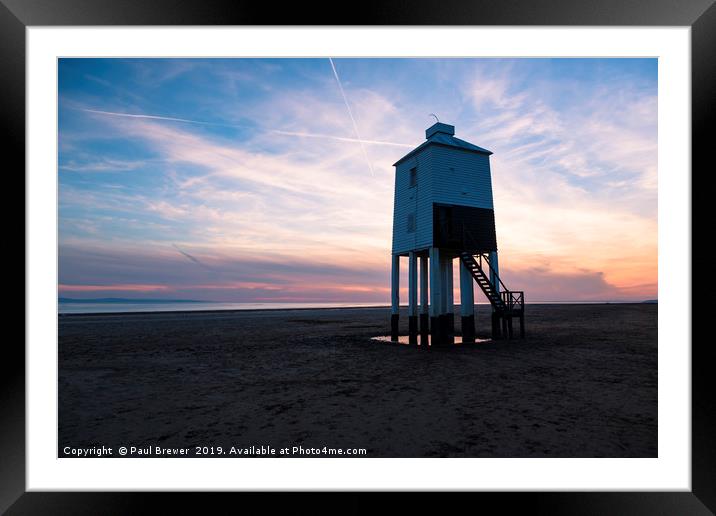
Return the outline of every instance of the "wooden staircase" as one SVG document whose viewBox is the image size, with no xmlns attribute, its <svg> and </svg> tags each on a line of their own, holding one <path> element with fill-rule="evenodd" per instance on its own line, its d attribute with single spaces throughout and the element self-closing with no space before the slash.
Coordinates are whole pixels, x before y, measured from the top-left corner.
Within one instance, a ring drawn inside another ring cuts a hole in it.
<svg viewBox="0 0 716 516">
<path fill-rule="evenodd" d="M 496 273 L 494 275 L 496 283 L 491 282 L 485 270 L 485 265 L 492 270 L 487 254 L 474 255 L 469 252 L 461 252 L 460 258 L 471 274 L 493 307 L 492 332 L 494 338 L 507 337 L 512 338 L 513 334 L 512 327 L 512 317 L 518 317 L 520 321 L 520 336 L 524 338 L 524 291 L 509 291 Z"/>
</svg>

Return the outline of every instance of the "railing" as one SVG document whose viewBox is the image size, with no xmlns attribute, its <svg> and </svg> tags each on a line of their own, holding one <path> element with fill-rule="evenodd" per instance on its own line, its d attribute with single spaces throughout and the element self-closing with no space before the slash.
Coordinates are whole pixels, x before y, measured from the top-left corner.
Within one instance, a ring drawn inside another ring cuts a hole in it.
<svg viewBox="0 0 716 516">
<path fill-rule="evenodd" d="M 480 259 L 484 259 L 487 263 L 491 273 L 492 273 L 497 280 L 498 284 L 502 291 L 510 291 L 502 281 L 499 276 L 494 270 L 490 261 L 488 255 L 484 255 L 480 254 Z M 480 262 L 480 266 L 482 267 L 482 265 Z"/>
<path fill-rule="evenodd" d="M 491 274 L 496 280 L 497 285 L 493 284 L 493 288 L 499 291 L 500 299 L 503 306 L 501 308 L 509 312 L 523 312 L 524 308 L 524 291 L 510 291 L 494 269 L 487 254 L 482 253 L 472 257 L 477 261 L 478 265 L 484 274 L 483 260 L 486 262 Z M 465 242 L 465 237 L 469 235 L 472 239 L 472 233 L 463 225 L 462 229 L 463 233 L 463 242 Z M 492 278 L 490 280 L 492 284 Z"/>
<path fill-rule="evenodd" d="M 482 263 L 483 258 L 488 265 L 489 269 L 497 280 L 498 285 L 493 285 L 499 290 L 501 286 L 501 289 L 506 291 L 509 290 L 499 277 L 499 275 L 495 272 L 489 259 L 487 254 L 477 254 L 479 267 L 484 270 Z M 465 227 L 464 223 L 462 226 L 463 240 L 463 245 L 464 245 L 468 236 L 474 241 L 474 237 L 471 231 Z"/>
<path fill-rule="evenodd" d="M 502 301 L 509 312 L 522 312 L 524 309 L 524 291 L 510 291 L 506 290 L 501 293 Z"/>
</svg>

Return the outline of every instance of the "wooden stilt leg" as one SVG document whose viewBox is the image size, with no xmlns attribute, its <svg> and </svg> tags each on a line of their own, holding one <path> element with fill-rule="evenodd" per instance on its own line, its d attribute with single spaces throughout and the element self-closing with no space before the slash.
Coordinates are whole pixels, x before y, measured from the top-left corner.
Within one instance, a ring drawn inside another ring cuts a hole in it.
<svg viewBox="0 0 716 516">
<path fill-rule="evenodd" d="M 430 319 L 429 314 L 429 298 L 428 275 L 428 256 L 420 256 L 420 313 L 419 317 L 420 329 L 420 347 L 427 350 L 429 338 L 429 323 Z"/>
<path fill-rule="evenodd" d="M 500 326 L 499 315 L 498 313 L 493 311 L 492 316 L 492 338 L 496 340 L 501 338 L 500 337 Z"/>
<path fill-rule="evenodd" d="M 399 333 L 399 280 L 400 276 L 399 272 L 400 260 L 400 256 L 396 254 L 392 256 L 391 287 L 391 340 L 398 341 Z"/>
<path fill-rule="evenodd" d="M 441 343 L 441 316 L 443 291 L 440 256 L 440 252 L 438 248 L 432 247 L 429 251 L 430 301 L 429 309 L 430 319 L 430 335 L 431 343 L 430 347 L 438 347 Z"/>
<path fill-rule="evenodd" d="M 409 304 L 408 308 L 409 326 L 409 344 L 412 345 L 417 346 L 418 340 L 418 296 L 417 257 L 416 253 L 411 251 L 409 254 L 408 281 L 409 292 L 408 297 Z"/>
</svg>

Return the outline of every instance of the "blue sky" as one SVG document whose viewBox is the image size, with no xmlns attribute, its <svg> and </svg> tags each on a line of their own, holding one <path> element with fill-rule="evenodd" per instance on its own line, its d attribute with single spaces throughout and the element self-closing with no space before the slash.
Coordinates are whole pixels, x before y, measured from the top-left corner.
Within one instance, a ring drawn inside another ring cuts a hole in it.
<svg viewBox="0 0 716 516">
<path fill-rule="evenodd" d="M 394 170 L 391 163 L 422 142 L 433 113 L 456 127 L 456 136 L 493 151 L 492 165 L 500 264 L 507 283 L 528 292 L 532 301 L 655 299 L 657 288 L 657 59 L 333 59 L 305 59 L 61 59 L 59 63 L 59 138 L 60 294 L 70 297 L 186 298 L 225 301 L 387 301 Z"/>
</svg>

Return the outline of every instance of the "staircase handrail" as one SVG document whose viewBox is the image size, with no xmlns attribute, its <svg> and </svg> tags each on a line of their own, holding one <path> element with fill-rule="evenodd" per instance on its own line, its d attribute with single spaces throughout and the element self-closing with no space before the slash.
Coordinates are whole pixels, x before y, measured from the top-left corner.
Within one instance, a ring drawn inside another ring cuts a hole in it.
<svg viewBox="0 0 716 516">
<path fill-rule="evenodd" d="M 499 274 L 494 270 L 489 258 L 487 254 L 481 254 L 480 256 L 485 259 L 486 263 L 487 262 L 490 269 L 491 273 L 493 273 L 499 284 L 502 288 L 504 292 L 511 292 L 504 283 L 499 276 Z"/>
<path fill-rule="evenodd" d="M 483 257 L 487 262 L 491 272 L 497 280 L 498 284 L 497 287 L 502 287 L 503 291 L 509 291 L 509 290 L 499 276 L 499 274 L 494 270 L 492 265 L 487 254 L 479 253 L 480 258 L 482 261 Z M 465 227 L 464 223 L 462 224 L 463 236 L 463 244 L 465 244 L 465 234 L 468 233 L 470 237 L 474 240 L 474 236 L 470 230 Z M 481 263 L 479 267 L 482 267 Z"/>
</svg>

